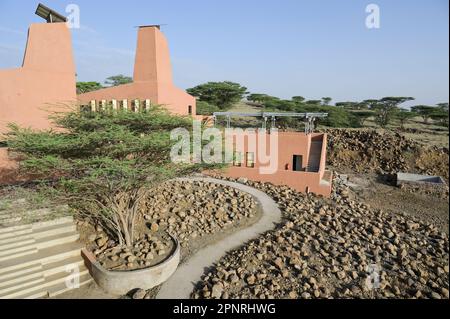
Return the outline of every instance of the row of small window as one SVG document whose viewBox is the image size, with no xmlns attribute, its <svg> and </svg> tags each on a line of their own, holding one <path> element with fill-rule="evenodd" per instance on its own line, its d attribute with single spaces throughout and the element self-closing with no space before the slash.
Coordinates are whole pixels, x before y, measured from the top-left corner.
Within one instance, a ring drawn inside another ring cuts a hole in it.
<svg viewBox="0 0 450 319">
<path fill-rule="evenodd" d="M 255 164 L 254 159 L 254 153 L 252 152 L 246 152 L 245 155 L 245 167 L 248 167 L 253 168 Z M 238 167 L 242 166 L 242 153 L 240 152 L 235 152 L 234 160 L 233 165 Z"/>
</svg>

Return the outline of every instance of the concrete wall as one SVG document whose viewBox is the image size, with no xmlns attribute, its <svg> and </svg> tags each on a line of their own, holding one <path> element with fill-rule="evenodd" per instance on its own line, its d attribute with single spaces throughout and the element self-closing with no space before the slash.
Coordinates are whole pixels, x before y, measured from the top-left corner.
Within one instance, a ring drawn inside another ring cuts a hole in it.
<svg viewBox="0 0 450 319">
<path fill-rule="evenodd" d="M 287 185 L 301 192 L 309 191 L 318 194 L 328 197 L 331 193 L 331 181 L 325 184 L 322 180 L 325 172 L 326 150 L 326 134 L 314 133 L 316 134 L 308 134 L 297 132 L 278 132 L 278 162 L 277 171 L 273 174 L 260 174 L 259 167 L 267 165 L 261 165 L 255 153 L 255 164 L 253 168 L 246 166 L 245 158 L 241 166 L 231 166 L 225 170 L 225 175 L 235 178 L 243 177 L 256 181 L 270 182 L 277 185 Z M 302 169 L 306 168 L 308 161 L 312 137 L 313 139 L 322 138 L 323 142 L 320 160 L 319 172 L 293 171 L 292 163 L 293 159 L 293 155 L 303 155 Z M 248 137 L 245 137 L 244 150 L 240 150 L 245 157 L 245 153 L 251 151 L 248 142 Z"/>
<path fill-rule="evenodd" d="M 22 67 L 8 70 L 0 70 L 0 134 L 7 131 L 7 124 L 13 122 L 25 127 L 30 127 L 36 129 L 46 129 L 51 127 L 48 117 L 50 112 L 60 110 L 67 105 L 72 105 L 76 102 L 75 69 L 73 57 L 70 32 L 64 23 L 43 23 L 41 24 L 32 24 L 29 29 L 27 43 Z"/>
<path fill-rule="evenodd" d="M 191 106 L 193 115 L 196 115 L 196 102 L 195 98 L 184 91 L 174 86 L 172 79 L 172 73 L 169 50 L 167 40 L 161 31 L 156 27 L 140 27 L 138 33 L 133 79 L 133 83 L 127 84 L 86 93 L 78 96 L 79 101 L 84 104 L 88 104 L 92 100 L 109 100 L 113 99 L 120 100 L 126 99 L 130 100 L 135 99 L 150 99 L 152 103 L 164 105 L 171 113 L 182 115 L 188 115 L 189 106 Z"/>
</svg>

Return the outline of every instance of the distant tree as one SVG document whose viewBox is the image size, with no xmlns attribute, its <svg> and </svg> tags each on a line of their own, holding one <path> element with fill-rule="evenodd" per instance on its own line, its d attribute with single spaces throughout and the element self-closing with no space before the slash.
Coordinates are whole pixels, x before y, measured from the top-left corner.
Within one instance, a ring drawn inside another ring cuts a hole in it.
<svg viewBox="0 0 450 319">
<path fill-rule="evenodd" d="M 103 86 L 98 82 L 77 82 L 76 85 L 77 94 L 80 94 L 98 90 L 103 88 Z"/>
<path fill-rule="evenodd" d="M 296 105 L 293 101 L 289 100 L 285 100 L 275 99 L 274 100 L 270 100 L 265 103 L 265 107 L 268 109 L 284 111 L 294 111 L 296 107 Z"/>
<path fill-rule="evenodd" d="M 401 109 L 396 113 L 396 117 L 399 121 L 402 129 L 403 127 L 404 129 L 404 124 L 410 119 L 418 115 L 415 112 L 407 110 L 408 109 Z"/>
<path fill-rule="evenodd" d="M 370 117 L 374 115 L 373 111 L 355 111 L 357 112 L 353 112 L 353 114 L 357 119 L 358 123 L 360 127 L 363 127 L 366 120 Z"/>
<path fill-rule="evenodd" d="M 306 99 L 302 96 L 294 96 L 290 99 L 293 99 L 291 100 L 297 103 L 303 103 L 305 100 Z"/>
<path fill-rule="evenodd" d="M 366 107 L 370 109 L 374 109 L 377 105 L 377 104 L 379 101 L 380 100 L 372 99 L 368 99 L 361 102 L 361 103 L 365 105 Z"/>
<path fill-rule="evenodd" d="M 360 103 L 356 102 L 347 101 L 345 102 L 339 102 L 335 103 L 336 106 L 341 107 L 345 109 L 354 110 L 358 109 L 358 104 Z"/>
<path fill-rule="evenodd" d="M 439 109 L 443 111 L 448 113 L 449 111 L 449 103 L 447 102 L 443 103 L 438 103 L 436 104 Z"/>
<path fill-rule="evenodd" d="M 376 122 L 382 127 L 386 127 L 398 111 L 399 105 L 407 101 L 415 100 L 413 97 L 384 97 L 378 101 L 371 107 L 375 109 L 376 115 Z"/>
<path fill-rule="evenodd" d="M 133 81 L 131 77 L 125 76 L 121 74 L 119 75 L 112 76 L 108 77 L 105 81 L 105 85 L 106 84 L 110 86 L 116 86 L 125 84 L 130 83 Z"/>
<path fill-rule="evenodd" d="M 436 109 L 430 116 L 433 120 L 439 123 L 439 124 L 448 128 L 449 126 L 449 115 L 448 108 L 446 112 L 445 109 L 437 108 Z"/>
<path fill-rule="evenodd" d="M 330 97 L 322 97 L 322 104 L 325 105 L 329 105 L 332 100 L 332 98 Z"/>
<path fill-rule="evenodd" d="M 196 86 L 187 90 L 188 93 L 196 97 L 201 101 L 207 102 L 213 105 L 217 105 L 221 109 L 226 109 L 230 107 L 235 103 L 243 99 L 246 94 L 248 94 L 246 87 L 240 85 L 240 84 L 228 81 L 222 82 L 210 82 Z"/>
<path fill-rule="evenodd" d="M 438 108 L 432 106 L 424 105 L 418 105 L 411 107 L 411 110 L 416 113 L 423 118 L 424 122 L 427 123 L 431 117 L 432 113 Z"/>
<path fill-rule="evenodd" d="M 306 104 L 311 105 L 321 105 L 322 101 L 320 100 L 309 100 L 305 102 Z"/>
<path fill-rule="evenodd" d="M 220 110 L 217 106 L 213 105 L 210 104 L 204 101 L 197 101 L 196 106 L 196 113 L 199 115 L 211 115 L 215 112 L 220 111 Z"/>
<path fill-rule="evenodd" d="M 279 98 L 271 96 L 266 94 L 252 93 L 247 96 L 247 100 L 252 102 L 264 104 L 269 101 L 275 100 L 279 100 Z"/>
</svg>

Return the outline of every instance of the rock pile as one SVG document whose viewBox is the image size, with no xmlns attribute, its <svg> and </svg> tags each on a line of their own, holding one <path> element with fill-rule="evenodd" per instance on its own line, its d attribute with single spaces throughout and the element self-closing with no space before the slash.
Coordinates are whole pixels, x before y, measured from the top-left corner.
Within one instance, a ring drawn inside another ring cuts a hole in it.
<svg viewBox="0 0 450 319">
<path fill-rule="evenodd" d="M 201 181 L 183 181 L 168 181 L 152 189 L 144 199 L 139 208 L 142 217 L 136 226 L 139 239 L 132 248 L 118 246 L 116 242 L 108 237 L 101 227 L 97 227 L 93 233 L 86 238 L 87 245 L 94 254 L 102 266 L 111 270 L 127 270 L 138 269 L 154 265 L 165 259 L 172 252 L 174 243 L 168 234 L 172 235 L 179 241 L 182 248 L 182 257 L 186 257 L 190 252 L 189 248 L 199 241 L 199 246 L 206 245 L 209 239 L 205 240 L 206 236 L 221 233 L 230 229 L 250 222 L 258 216 L 257 204 L 252 196 L 233 188 Z"/>
<path fill-rule="evenodd" d="M 409 217 L 389 214 L 382 211 L 371 210 L 369 206 L 350 200 L 348 188 L 337 184 L 331 201 L 314 196 L 300 194 L 289 188 L 264 183 L 246 182 L 252 186 L 258 188 L 270 195 L 279 203 L 284 215 L 284 220 L 276 230 L 268 232 L 239 249 L 231 252 L 221 259 L 215 267 L 203 276 L 202 280 L 192 294 L 192 298 L 449 298 L 449 241 L 447 236 L 439 231 L 435 225 L 420 222 Z"/>
<path fill-rule="evenodd" d="M 169 236 L 162 235 L 158 236 L 144 234 L 131 248 L 127 247 L 114 246 L 104 249 L 98 248 L 94 253 L 98 261 L 105 269 L 112 270 L 128 270 L 139 269 L 152 266 L 161 262 L 174 250 L 174 243 Z M 102 244 L 105 237 L 101 237 L 96 240 L 98 247 Z"/>
<path fill-rule="evenodd" d="M 175 236 L 179 241 L 182 247 L 187 247 L 192 240 L 198 239 L 203 236 L 221 232 L 251 218 L 255 217 L 257 210 L 257 204 L 250 195 L 230 187 L 202 181 L 170 181 L 159 186 L 150 193 L 141 209 L 142 213 L 152 232 L 165 231 Z"/>
<path fill-rule="evenodd" d="M 337 129 L 328 131 L 328 160 L 331 165 L 338 168 L 349 167 L 358 172 L 366 172 L 371 171 L 393 173 L 400 171 L 409 171 L 409 166 L 405 157 L 405 153 L 412 153 L 417 149 L 418 145 L 411 140 L 404 137 L 397 133 L 393 134 L 387 133 L 382 134 L 375 131 L 367 130 L 350 130 Z"/>
</svg>

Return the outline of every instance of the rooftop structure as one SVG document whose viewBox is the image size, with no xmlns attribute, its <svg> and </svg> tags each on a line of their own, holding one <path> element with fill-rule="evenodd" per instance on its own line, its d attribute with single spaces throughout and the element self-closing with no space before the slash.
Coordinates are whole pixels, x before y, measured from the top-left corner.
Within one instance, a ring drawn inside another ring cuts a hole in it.
<svg viewBox="0 0 450 319">
<path fill-rule="evenodd" d="M 271 127 L 274 128 L 276 127 L 276 117 L 294 117 L 303 118 L 305 122 L 305 133 L 308 134 L 314 132 L 314 123 L 317 118 L 324 118 L 329 115 L 326 113 L 313 113 L 275 112 L 244 113 L 242 112 L 213 112 L 213 119 L 215 125 L 217 117 L 221 116 L 226 117 L 227 121 L 227 127 L 231 127 L 231 117 L 260 117 L 263 119 L 262 128 L 267 128 L 267 121 L 270 117 L 271 121 Z"/>
<path fill-rule="evenodd" d="M 166 38 L 160 30 L 160 25 L 149 25 L 147 26 L 139 26 L 135 59 L 133 81 L 132 83 L 106 88 L 78 95 L 78 99 L 81 104 L 88 104 L 92 101 L 113 100 L 132 100 L 136 99 L 145 100 L 149 99 L 154 104 L 164 105 L 171 113 L 182 115 L 196 115 L 196 102 L 195 98 L 173 84 L 172 73 L 168 44 Z"/>
</svg>

